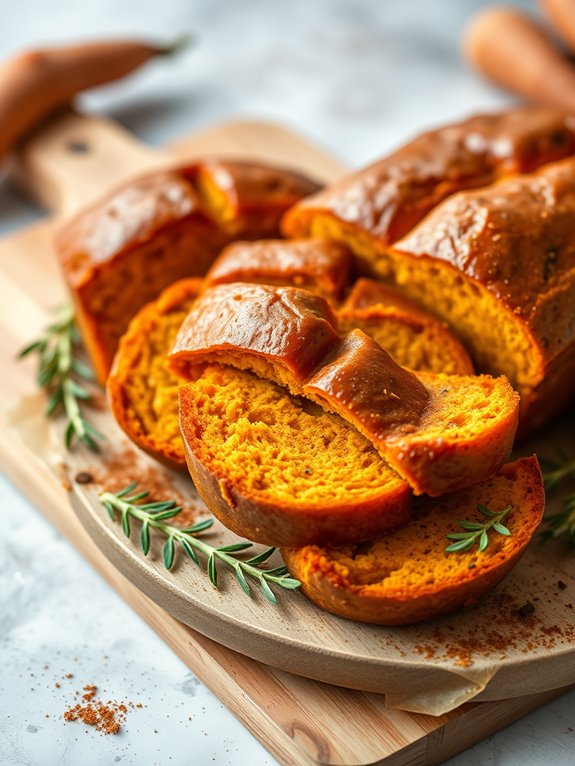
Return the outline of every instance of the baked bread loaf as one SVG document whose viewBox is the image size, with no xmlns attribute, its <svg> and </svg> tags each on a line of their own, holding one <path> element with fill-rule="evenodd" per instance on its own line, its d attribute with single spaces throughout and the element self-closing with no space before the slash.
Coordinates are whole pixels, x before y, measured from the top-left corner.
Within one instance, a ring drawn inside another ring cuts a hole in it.
<svg viewBox="0 0 575 766">
<path fill-rule="evenodd" d="M 221 249 L 235 239 L 256 239 L 277 235 L 280 216 L 297 200 L 319 188 L 314 182 L 298 174 L 286 170 L 253 163 L 207 160 L 201 163 L 150 174 L 125 185 L 80 214 L 59 230 L 56 244 L 63 270 L 74 300 L 77 320 L 99 381 L 105 380 L 120 338 L 132 318 L 142 306 L 156 297 L 162 289 L 183 277 L 203 275 Z"/>
<path fill-rule="evenodd" d="M 321 239 L 310 240 L 261 240 L 257 242 L 237 242 L 225 248 L 216 260 L 206 275 L 206 285 L 240 282 L 258 283 L 272 285 L 290 285 L 317 292 L 332 301 L 340 301 L 350 276 L 351 256 L 349 250 L 339 243 Z"/>
<path fill-rule="evenodd" d="M 505 378 L 436 375 L 432 373 L 414 373 L 397 365 L 383 349 L 358 329 L 341 339 L 338 334 L 335 317 L 327 302 L 319 296 L 296 288 L 238 284 L 209 287 L 196 301 L 178 334 L 170 356 L 170 367 L 178 376 L 189 377 L 198 365 L 215 362 L 253 371 L 262 377 L 284 386 L 294 395 L 303 396 L 340 415 L 369 439 L 384 458 L 411 486 L 416 494 L 438 495 L 482 480 L 498 469 L 509 455 L 517 425 L 518 398 Z"/>
<path fill-rule="evenodd" d="M 402 625 L 427 620 L 472 604 L 495 587 L 515 565 L 532 537 L 543 515 L 545 496 L 536 456 L 508 464 L 483 483 L 437 499 L 419 498 L 415 501 L 413 518 L 405 527 L 370 542 L 338 547 L 310 546 L 282 551 L 283 558 L 293 577 L 300 579 L 304 594 L 323 609 L 352 620 L 385 625 Z M 508 537 L 490 530 L 488 547 L 482 552 L 476 546 L 465 552 L 449 553 L 444 550 L 450 542 L 445 535 L 460 531 L 457 520 L 462 519 L 484 524 L 486 519 L 477 508 L 479 503 L 498 513 L 511 504 L 512 508 L 503 521 L 511 533 Z"/>
<path fill-rule="evenodd" d="M 332 236 L 340 240 L 343 231 L 357 253 L 366 247 L 369 255 L 372 249 L 371 240 L 376 239 L 380 245 L 389 245 L 402 237 L 443 199 L 460 190 L 484 186 L 504 176 L 533 170 L 544 164 L 575 154 L 575 117 L 552 109 L 528 106 L 497 114 L 484 114 L 422 134 L 393 153 L 298 204 L 285 215 L 284 230 L 289 237 Z"/>
<path fill-rule="evenodd" d="M 473 364 L 463 345 L 445 323 L 404 296 L 395 289 L 375 280 L 360 278 L 354 285 L 342 306 L 337 311 L 338 331 L 343 336 L 357 327 L 383 347 L 399 365 L 416 371 L 469 375 L 474 373 Z"/>
<path fill-rule="evenodd" d="M 408 485 L 386 464 L 368 441 L 338 416 L 324 411 L 314 403 L 290 395 L 286 389 L 247 372 L 217 365 L 207 365 L 199 378 L 180 388 L 180 421 L 190 473 L 200 495 L 212 513 L 230 529 L 240 535 L 264 544 L 298 546 L 313 542 L 358 541 L 405 524 L 410 517 L 412 498 Z"/>
<path fill-rule="evenodd" d="M 177 282 L 164 290 L 156 300 L 148 304 L 133 318 L 121 340 L 107 382 L 108 399 L 112 413 L 120 426 L 135 444 L 158 460 L 178 470 L 186 470 L 185 454 L 178 421 L 178 388 L 181 381 L 166 367 L 166 359 L 180 327 L 202 287 L 202 280 L 198 278 L 188 278 Z"/>
</svg>

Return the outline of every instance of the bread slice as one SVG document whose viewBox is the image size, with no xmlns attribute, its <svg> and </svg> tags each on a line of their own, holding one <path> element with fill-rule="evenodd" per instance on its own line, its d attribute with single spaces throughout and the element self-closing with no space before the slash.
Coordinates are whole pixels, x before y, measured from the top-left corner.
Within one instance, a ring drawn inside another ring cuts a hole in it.
<svg viewBox="0 0 575 766">
<path fill-rule="evenodd" d="M 502 465 L 510 452 L 517 424 L 518 398 L 505 378 L 435 375 L 431 373 L 414 373 L 397 365 L 385 351 L 361 331 L 355 330 L 342 339 L 337 334 L 334 314 L 322 297 L 294 288 L 239 284 L 212 286 L 197 301 L 180 329 L 170 356 L 170 368 L 185 379 L 197 365 L 215 362 L 253 371 L 262 377 L 285 386 L 295 395 L 307 397 L 351 423 L 374 444 L 386 461 L 408 481 L 416 494 L 438 495 L 483 480 Z"/>
<path fill-rule="evenodd" d="M 464 346 L 446 324 L 395 289 L 375 280 L 360 278 L 353 286 L 344 303 L 337 311 L 338 331 L 343 335 L 355 329 L 360 329 L 384 348 L 399 365 L 417 371 L 467 375 L 474 374 L 473 364 Z"/>
<path fill-rule="evenodd" d="M 545 497 L 537 458 L 533 456 L 508 464 L 483 483 L 437 499 L 421 498 L 416 500 L 412 520 L 404 527 L 370 542 L 352 546 L 307 547 L 282 551 L 283 557 L 293 577 L 300 579 L 305 595 L 323 609 L 351 620 L 386 625 L 403 625 L 431 619 L 474 603 L 497 585 L 515 565 L 532 537 L 543 515 Z M 503 521 L 511 533 L 509 537 L 490 530 L 488 547 L 481 553 L 477 545 L 465 552 L 448 553 L 445 549 L 451 542 L 446 535 L 460 531 L 459 518 L 482 524 L 487 519 L 476 507 L 481 503 L 497 514 L 509 505 L 513 507 Z"/>
<path fill-rule="evenodd" d="M 56 244 L 62 268 L 74 301 L 77 321 L 98 379 L 105 381 L 121 336 L 136 313 L 166 287 L 181 278 L 203 275 L 224 246 L 236 239 L 255 239 L 277 235 L 281 214 L 296 201 L 319 188 L 317 184 L 297 173 L 263 164 L 212 159 L 166 171 L 155 172 L 128 182 L 70 220 L 57 233 Z"/>
<path fill-rule="evenodd" d="M 284 388 L 247 372 L 220 365 L 208 365 L 201 376 L 180 389 L 180 423 L 190 473 L 200 495 L 212 513 L 234 532 L 255 541 L 270 545 L 299 546 L 313 542 L 358 541 L 402 525 L 409 519 L 412 502 L 410 488 L 382 459 L 369 441 L 339 417 L 302 398 L 294 397 Z"/>
<path fill-rule="evenodd" d="M 188 278 L 177 282 L 164 290 L 158 298 L 144 307 L 131 322 L 121 340 L 107 383 L 108 402 L 115 419 L 131 440 L 150 455 L 173 468 L 186 471 L 185 455 L 178 422 L 178 398 L 177 391 L 180 381 L 166 366 L 166 358 L 181 325 L 202 287 L 202 279 Z"/>
<path fill-rule="evenodd" d="M 340 244 L 323 239 L 310 239 L 308 240 L 262 240 L 255 242 L 237 242 L 227 247 L 218 257 L 206 275 L 206 286 L 211 285 L 236 282 L 246 282 L 273 285 L 290 285 L 317 292 L 335 303 L 340 300 L 350 278 L 351 256 L 349 250 Z"/>
</svg>

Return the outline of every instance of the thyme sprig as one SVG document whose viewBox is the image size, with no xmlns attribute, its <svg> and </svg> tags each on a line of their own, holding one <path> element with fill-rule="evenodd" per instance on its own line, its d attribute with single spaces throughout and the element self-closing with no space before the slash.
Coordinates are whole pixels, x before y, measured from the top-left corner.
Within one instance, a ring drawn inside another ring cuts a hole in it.
<svg viewBox="0 0 575 766">
<path fill-rule="evenodd" d="M 461 520 L 457 522 L 464 532 L 448 533 L 446 537 L 454 542 L 445 548 L 445 552 L 463 552 L 469 550 L 477 543 L 480 551 L 484 551 L 488 546 L 490 541 L 489 532 L 492 531 L 504 536 L 510 536 L 511 532 L 502 522 L 512 509 L 511 505 L 506 506 L 503 510 L 497 513 L 493 511 L 483 504 L 478 504 L 477 508 L 480 513 L 488 519 L 483 523 Z"/>
<path fill-rule="evenodd" d="M 166 538 L 162 551 L 163 563 L 167 570 L 171 569 L 175 560 L 177 544 L 194 563 L 202 567 L 197 553 L 201 553 L 207 560 L 206 571 L 213 586 L 218 587 L 218 561 L 232 569 L 244 593 L 251 596 L 251 588 L 246 577 L 254 578 L 264 596 L 272 604 L 277 604 L 277 599 L 269 583 L 288 590 L 298 589 L 302 583 L 290 577 L 287 567 L 281 566 L 270 569 L 260 569 L 261 565 L 274 553 L 275 548 L 269 548 L 248 559 L 242 559 L 237 556 L 250 548 L 254 544 L 245 541 L 217 547 L 213 546 L 196 536 L 212 527 L 213 521 L 210 517 L 189 527 L 181 528 L 167 522 L 175 517 L 183 510 L 174 500 L 140 503 L 150 495 L 148 490 L 137 491 L 137 483 L 133 483 L 116 493 L 104 492 L 98 497 L 114 522 L 119 513 L 124 533 L 129 538 L 131 530 L 131 518 L 140 522 L 140 546 L 145 556 L 150 551 L 150 529 L 155 529 Z"/>
<path fill-rule="evenodd" d="M 82 414 L 81 404 L 89 401 L 92 395 L 82 382 L 94 380 L 92 370 L 77 359 L 77 349 L 80 343 L 79 334 L 75 323 L 74 312 L 71 304 L 59 308 L 54 322 L 47 327 L 43 336 L 21 350 L 17 358 L 23 358 L 33 354 L 38 355 L 38 366 L 37 381 L 39 386 L 47 391 L 48 397 L 45 413 L 49 418 L 62 410 L 68 419 L 64 435 L 64 442 L 67 449 L 71 449 L 75 440 L 79 440 L 96 452 L 99 448 L 98 441 L 104 438 Z"/>
<path fill-rule="evenodd" d="M 569 493 L 562 499 L 562 509 L 559 513 L 546 517 L 545 522 L 547 528 L 541 533 L 541 542 L 551 539 L 565 539 L 575 546 L 575 493 Z M 542 469 L 545 488 L 548 493 L 553 492 L 563 481 L 575 479 L 575 460 L 570 457 L 563 451 L 559 451 L 556 459 L 539 458 Z"/>
</svg>

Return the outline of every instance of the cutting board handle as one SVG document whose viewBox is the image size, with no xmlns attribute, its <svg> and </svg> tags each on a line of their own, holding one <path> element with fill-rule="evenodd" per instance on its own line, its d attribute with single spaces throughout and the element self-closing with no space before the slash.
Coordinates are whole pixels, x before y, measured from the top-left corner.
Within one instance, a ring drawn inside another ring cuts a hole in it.
<svg viewBox="0 0 575 766">
<path fill-rule="evenodd" d="M 44 207 L 56 213 L 68 216 L 93 201 L 113 187 L 147 171 L 170 164 L 167 153 L 152 148 L 140 142 L 118 124 L 102 118 L 64 111 L 40 127 L 15 154 L 12 175 L 25 190 Z"/>
</svg>

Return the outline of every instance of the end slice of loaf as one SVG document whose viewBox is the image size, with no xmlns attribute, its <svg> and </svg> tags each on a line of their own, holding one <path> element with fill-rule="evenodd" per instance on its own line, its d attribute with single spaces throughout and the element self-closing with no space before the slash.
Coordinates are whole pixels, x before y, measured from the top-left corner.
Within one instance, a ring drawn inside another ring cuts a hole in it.
<svg viewBox="0 0 575 766">
<path fill-rule="evenodd" d="M 170 357 L 171 369 L 185 378 L 195 366 L 208 362 L 215 362 L 253 371 L 261 377 L 286 386 L 292 394 L 305 396 L 350 422 L 374 444 L 381 454 L 411 485 L 415 493 L 436 495 L 481 481 L 502 465 L 510 452 L 517 424 L 518 397 L 505 378 L 435 375 L 431 373 L 414 373 L 396 364 L 386 351 L 357 329 L 341 339 L 336 330 L 336 321 L 327 301 L 299 288 L 238 284 L 212 286 L 198 299 L 179 332 Z"/>
<path fill-rule="evenodd" d="M 178 398 L 177 391 L 181 381 L 166 367 L 166 357 L 181 325 L 202 287 L 202 279 L 190 278 L 175 283 L 162 292 L 158 298 L 141 309 L 131 322 L 121 340 L 107 383 L 107 393 L 111 411 L 121 428 L 136 445 L 163 463 L 180 470 L 186 470 L 185 454 L 178 423 Z"/>
<path fill-rule="evenodd" d="M 339 417 L 302 398 L 294 397 L 284 388 L 247 372 L 220 365 L 208 365 L 201 376 L 180 389 L 180 423 L 190 473 L 200 495 L 213 514 L 237 534 L 268 545 L 299 546 L 313 542 L 358 541 L 402 525 L 409 519 L 412 499 L 408 485 L 390 468 L 366 439 Z"/>
<path fill-rule="evenodd" d="M 333 547 L 308 546 L 297 550 L 283 550 L 282 554 L 291 574 L 302 582 L 302 589 L 306 596 L 323 609 L 351 620 L 386 625 L 403 625 L 431 619 L 474 603 L 495 587 L 515 565 L 531 539 L 543 515 L 545 498 L 537 458 L 533 456 L 506 465 L 488 480 L 475 486 L 437 499 L 421 498 L 416 501 L 412 520 L 404 527 L 370 542 L 353 546 Z M 510 504 L 513 508 L 503 521 L 512 533 L 509 537 L 490 531 L 488 547 L 481 553 L 476 545 L 467 552 L 447 553 L 444 549 L 451 543 L 446 534 L 460 531 L 458 518 L 483 523 L 486 519 L 476 508 L 481 503 L 498 513 Z"/>
</svg>

